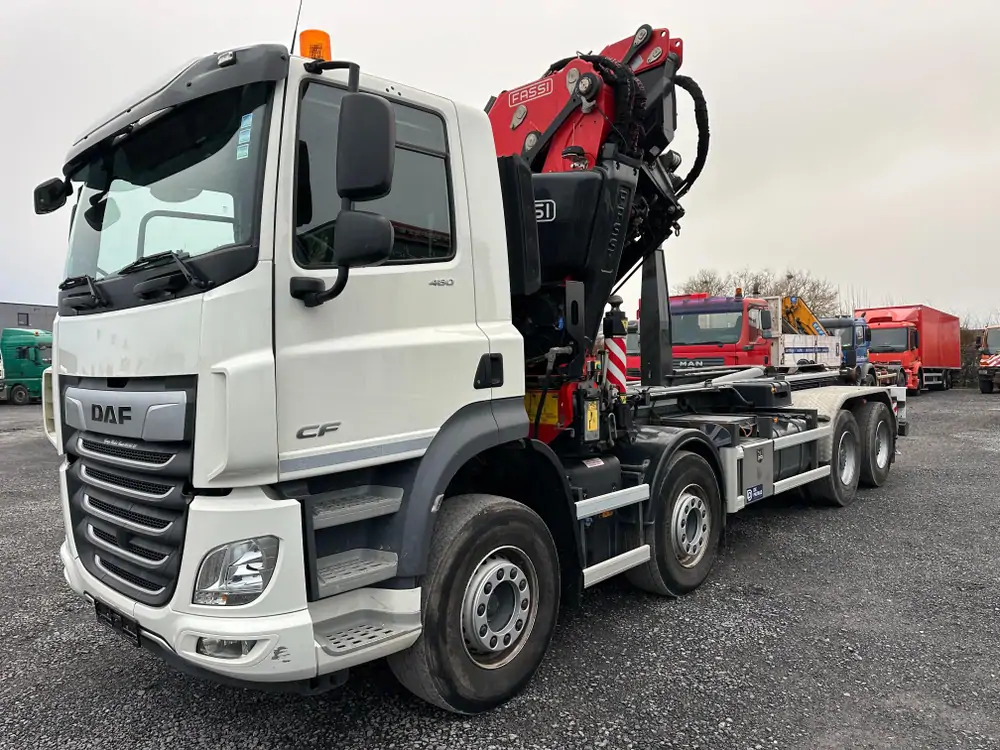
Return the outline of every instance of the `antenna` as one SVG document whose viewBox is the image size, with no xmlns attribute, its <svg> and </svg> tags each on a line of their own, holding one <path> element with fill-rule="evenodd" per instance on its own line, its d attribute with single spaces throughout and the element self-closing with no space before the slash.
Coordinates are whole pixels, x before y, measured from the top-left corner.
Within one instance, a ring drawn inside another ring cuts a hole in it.
<svg viewBox="0 0 1000 750">
<path fill-rule="evenodd" d="M 304 0 L 299 0 L 298 5 L 295 22 L 295 26 L 293 30 L 293 37 L 289 49 L 292 54 L 294 54 L 298 32 L 302 8 Z"/>
</svg>

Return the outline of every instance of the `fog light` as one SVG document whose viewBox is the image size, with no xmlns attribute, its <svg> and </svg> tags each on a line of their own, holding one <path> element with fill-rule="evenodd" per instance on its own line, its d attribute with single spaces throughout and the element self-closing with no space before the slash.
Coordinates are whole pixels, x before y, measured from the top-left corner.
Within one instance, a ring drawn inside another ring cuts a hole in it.
<svg viewBox="0 0 1000 750">
<path fill-rule="evenodd" d="M 206 656 L 224 659 L 237 659 L 250 653 L 257 641 L 253 640 L 239 640 L 199 637 L 196 646 L 196 653 Z"/>
<path fill-rule="evenodd" d="M 273 574 L 278 555 L 279 541 L 275 536 L 263 536 L 228 543 L 212 550 L 206 555 L 199 567 L 192 603 L 205 605 L 228 606 L 246 604 L 257 599 L 266 588 Z"/>
</svg>

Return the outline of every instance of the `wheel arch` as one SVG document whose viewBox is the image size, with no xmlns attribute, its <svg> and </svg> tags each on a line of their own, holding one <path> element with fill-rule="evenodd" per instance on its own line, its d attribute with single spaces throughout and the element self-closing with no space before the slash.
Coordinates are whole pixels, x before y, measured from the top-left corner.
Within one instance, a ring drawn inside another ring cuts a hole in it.
<svg viewBox="0 0 1000 750">
<path fill-rule="evenodd" d="M 425 572 L 437 510 L 458 473 L 497 446 L 526 440 L 530 428 L 522 397 L 473 402 L 461 408 L 445 421 L 421 458 L 397 516 L 394 537 L 400 540 L 397 576 L 416 577 Z"/>
<path fill-rule="evenodd" d="M 701 430 L 659 425 L 648 425 L 640 428 L 638 438 L 634 445 L 620 446 L 617 453 L 623 465 L 632 468 L 644 467 L 642 481 L 649 484 L 651 499 L 665 480 L 671 459 L 681 450 L 692 452 L 704 458 L 711 468 L 715 476 L 719 493 L 725 508 L 725 483 L 719 445 Z M 649 502 L 645 507 L 646 522 L 652 522 L 654 513 L 653 503 Z M 728 441 L 728 437 L 720 430 L 717 439 Z M 723 513 L 721 523 L 725 526 L 727 514 Z"/>
<path fill-rule="evenodd" d="M 476 454 L 457 471 L 444 491 L 443 503 L 447 503 L 449 497 L 471 493 L 483 493 L 497 495 L 521 502 L 539 515 L 552 535 L 559 557 L 565 594 L 573 598 L 578 597 L 580 576 L 584 565 L 584 549 L 579 525 L 575 517 L 575 500 L 566 475 L 559 459 L 549 446 L 537 440 L 522 439 L 501 444 Z"/>
</svg>

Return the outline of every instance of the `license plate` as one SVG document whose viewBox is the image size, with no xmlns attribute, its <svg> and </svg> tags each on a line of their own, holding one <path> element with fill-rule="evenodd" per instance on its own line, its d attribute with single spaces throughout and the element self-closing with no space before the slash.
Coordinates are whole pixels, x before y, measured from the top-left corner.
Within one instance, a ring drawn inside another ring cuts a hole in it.
<svg viewBox="0 0 1000 750">
<path fill-rule="evenodd" d="M 95 600 L 95 613 L 99 622 L 117 633 L 133 646 L 141 646 L 139 626 L 136 621 L 118 612 L 105 604 Z"/>
</svg>

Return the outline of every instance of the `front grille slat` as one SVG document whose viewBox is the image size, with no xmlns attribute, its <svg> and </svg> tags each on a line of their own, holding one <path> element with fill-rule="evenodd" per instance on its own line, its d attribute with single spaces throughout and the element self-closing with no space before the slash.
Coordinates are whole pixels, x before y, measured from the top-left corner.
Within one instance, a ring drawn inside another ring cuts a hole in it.
<svg viewBox="0 0 1000 750">
<path fill-rule="evenodd" d="M 80 444 L 85 451 L 110 458 L 116 458 L 131 462 L 162 466 L 172 459 L 172 455 L 146 450 L 128 448 L 113 444 L 106 444 L 82 438 Z"/>
<path fill-rule="evenodd" d="M 175 590 L 179 573 L 190 492 L 193 438 L 193 423 L 184 427 L 184 439 L 171 442 L 151 442 L 119 435 L 137 435 L 144 431 L 140 422 L 139 429 L 114 435 L 95 422 L 84 421 L 89 406 L 75 416 L 76 428 L 68 425 L 63 411 L 64 446 L 70 463 L 66 476 L 73 536 L 83 566 L 99 581 L 133 600 L 155 608 L 167 605 Z M 164 401 L 177 403 L 176 388 L 183 384 L 187 406 L 193 408 L 196 379 L 190 378 L 132 380 L 128 387 L 135 389 L 134 415 L 138 404 L 154 405 L 162 393 Z M 111 397 L 107 381 L 60 379 L 64 399 L 65 389 L 72 386 L 74 403 L 124 401 L 120 393 Z M 168 434 L 156 426 L 153 430 L 163 438 Z"/>
</svg>

